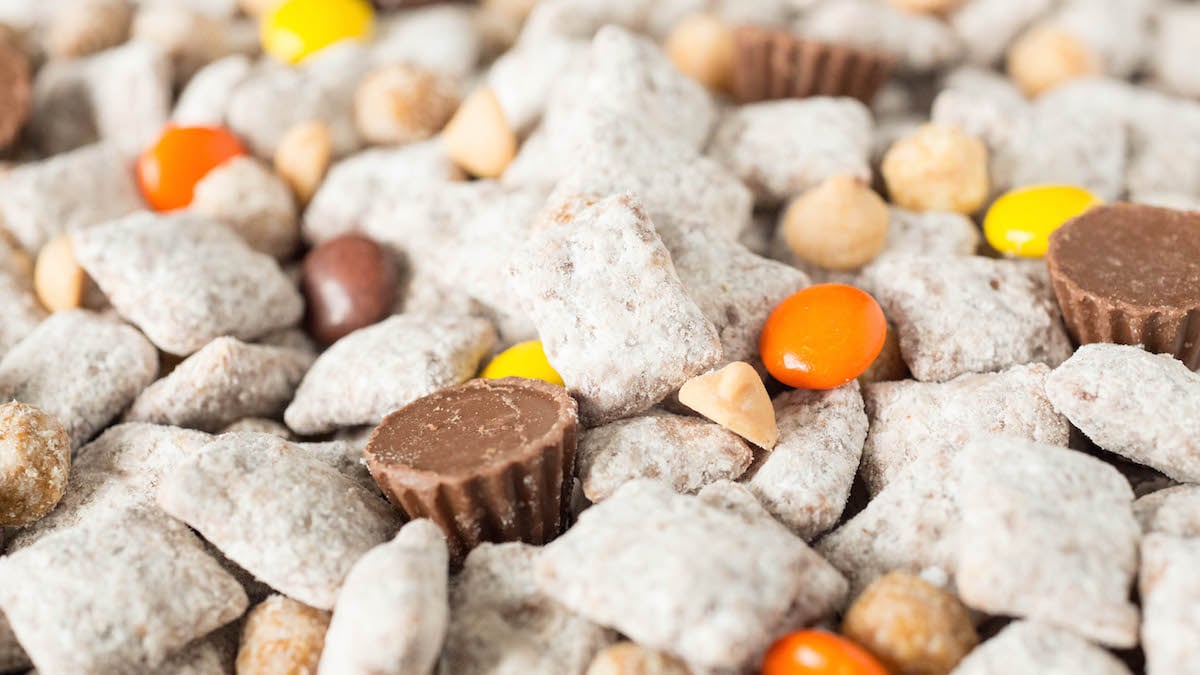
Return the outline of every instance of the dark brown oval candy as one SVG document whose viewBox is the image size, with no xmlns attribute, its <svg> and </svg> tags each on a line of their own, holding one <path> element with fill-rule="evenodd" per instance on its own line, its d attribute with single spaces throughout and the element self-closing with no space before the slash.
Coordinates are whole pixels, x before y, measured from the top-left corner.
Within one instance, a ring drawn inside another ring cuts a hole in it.
<svg viewBox="0 0 1200 675">
<path fill-rule="evenodd" d="M 412 518 L 430 518 L 445 531 L 453 558 L 460 560 L 473 548 L 484 542 L 522 541 L 540 546 L 554 538 L 563 528 L 576 447 L 577 409 L 575 401 L 559 386 L 525 378 L 506 378 L 498 380 L 479 379 L 426 396 L 388 415 L 374 431 L 363 453 L 368 469 L 388 499 Z"/>
<path fill-rule="evenodd" d="M 391 252 L 371 239 L 355 234 L 341 236 L 318 245 L 305 258 L 302 268 L 302 288 L 307 301 L 307 320 L 310 331 L 317 340 L 327 345 L 356 330 L 374 324 L 391 314 L 397 293 L 398 275 L 396 261 Z"/>
</svg>

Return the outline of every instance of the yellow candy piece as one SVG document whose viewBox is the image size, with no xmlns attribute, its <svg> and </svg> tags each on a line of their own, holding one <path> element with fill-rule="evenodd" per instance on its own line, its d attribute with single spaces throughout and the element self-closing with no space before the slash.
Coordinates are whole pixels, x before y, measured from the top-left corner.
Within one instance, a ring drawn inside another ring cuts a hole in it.
<svg viewBox="0 0 1200 675">
<path fill-rule="evenodd" d="M 499 379 L 507 377 L 519 377 L 542 380 L 549 383 L 562 386 L 564 383 L 561 377 L 549 363 L 540 341 L 535 340 L 517 344 L 497 355 L 484 369 L 481 377 L 488 379 Z"/>
<path fill-rule="evenodd" d="M 333 44 L 346 39 L 368 40 L 373 28 L 374 12 L 368 0 L 286 0 L 264 15 L 260 29 L 260 36 L 264 50 L 279 60 L 291 64 L 297 63 L 309 56 Z"/>
<path fill-rule="evenodd" d="M 993 248 L 1004 254 L 1034 258 L 1043 256 L 1047 252 L 1049 236 L 1067 221 L 1102 203 L 1101 199 L 1084 189 L 1067 185 L 1040 185 L 1013 190 L 996 200 L 987 213 L 984 222 L 985 236 Z"/>
</svg>

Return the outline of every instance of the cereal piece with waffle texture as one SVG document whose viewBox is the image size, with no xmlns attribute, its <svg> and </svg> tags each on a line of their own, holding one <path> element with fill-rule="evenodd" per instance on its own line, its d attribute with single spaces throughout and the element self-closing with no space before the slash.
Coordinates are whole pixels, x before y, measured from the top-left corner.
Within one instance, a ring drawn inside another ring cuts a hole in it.
<svg viewBox="0 0 1200 675">
<path fill-rule="evenodd" d="M 275 329 L 296 325 L 303 313 L 303 299 L 273 259 L 252 249 L 229 228 L 205 217 L 193 214 L 159 215 L 140 213 L 76 233 L 72 238 L 77 259 L 122 316 L 134 323 L 161 349 L 171 354 L 188 355 L 223 334 L 246 340 L 257 338 Z"/>
<path fill-rule="evenodd" d="M 922 381 L 946 381 L 963 374 L 1001 371 L 1017 364 L 1042 363 L 1055 367 L 1070 356 L 1072 348 L 1044 273 L 1035 272 L 1019 261 L 996 260 L 973 256 L 955 257 L 890 257 L 873 265 L 867 277 L 885 314 L 897 326 L 902 353 L 915 378 Z"/>
<path fill-rule="evenodd" d="M 577 203 L 578 211 L 566 210 L 533 234 L 511 263 L 512 281 L 539 333 L 548 358 L 580 405 L 580 415 L 586 424 L 595 425 L 641 412 L 662 400 L 690 378 L 718 364 L 722 351 L 716 330 L 689 297 L 642 204 L 632 194 L 617 194 L 589 204 Z"/>
<path fill-rule="evenodd" d="M 1134 503 L 1133 508 L 1144 535 L 1158 532 L 1177 537 L 1200 538 L 1200 486 L 1192 485 L 1179 485 L 1155 491 L 1140 497 Z"/>
<path fill-rule="evenodd" d="M 1091 643 L 1069 630 L 1034 621 L 1019 620 L 1011 623 L 993 637 L 968 654 L 955 671 L 955 675 L 1009 675 L 1013 673 L 1038 673 L 1042 675 L 1075 675 L 1079 673 L 1098 675 L 1131 675 L 1131 671 L 1116 657 L 1104 649 Z"/>
<path fill-rule="evenodd" d="M 298 217 L 293 195 L 285 182 L 261 161 L 247 157 L 236 157 L 213 169 L 197 183 L 190 209 L 227 225 L 254 249 L 280 260 L 287 260 L 296 248 L 299 238 Z"/>
<path fill-rule="evenodd" d="M 465 382 L 475 375 L 483 358 L 491 352 L 496 340 L 495 329 L 486 320 L 452 315 L 419 315 L 403 314 L 354 332 L 340 340 L 322 354 L 306 374 L 284 416 L 288 427 L 300 434 L 318 434 L 344 427 L 378 423 L 385 415 L 437 390 Z"/>
<path fill-rule="evenodd" d="M 1189 482 L 1200 481 L 1200 376 L 1169 355 L 1154 355 L 1132 346 L 1097 343 L 1083 346 L 1048 377 L 1046 387 L 1050 400 L 1077 427 L 1101 448 L 1156 469 L 1174 479 Z"/>
<path fill-rule="evenodd" d="M 1200 537 L 1181 538 L 1160 534 L 1150 534 L 1141 542 L 1141 567 L 1139 585 L 1144 615 L 1141 630 L 1142 646 L 1146 654 L 1147 672 L 1168 675 L 1187 675 L 1200 660 L 1200 646 L 1194 637 L 1200 629 L 1200 614 L 1196 611 L 1200 600 L 1200 584 L 1195 573 L 1200 566 Z"/>
</svg>

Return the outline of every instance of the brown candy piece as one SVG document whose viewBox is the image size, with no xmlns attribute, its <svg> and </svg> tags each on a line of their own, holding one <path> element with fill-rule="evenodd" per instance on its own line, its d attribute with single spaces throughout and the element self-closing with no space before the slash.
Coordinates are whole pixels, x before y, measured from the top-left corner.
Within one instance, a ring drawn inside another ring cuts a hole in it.
<svg viewBox="0 0 1200 675">
<path fill-rule="evenodd" d="M 577 405 L 564 388 L 536 380 L 507 378 L 498 380 L 479 379 L 426 396 L 385 417 L 371 437 L 363 453 L 370 472 L 390 501 L 404 510 L 410 518 L 430 518 L 446 532 L 452 558 L 460 560 L 480 542 L 522 541 L 540 546 L 557 536 L 564 523 L 576 448 Z"/>
<path fill-rule="evenodd" d="M 393 306 L 398 282 L 398 273 L 394 256 L 385 248 L 371 239 L 354 233 L 329 240 L 317 246 L 305 258 L 302 268 L 302 288 L 307 301 L 307 320 L 310 331 L 317 340 L 328 345 L 356 330 L 374 324 L 389 315 Z"/>
<path fill-rule="evenodd" d="M 798 37 L 789 32 L 754 26 L 743 26 L 735 31 L 735 45 L 732 90 L 735 98 L 742 103 L 789 98 L 803 98 L 811 96 L 848 96 L 869 104 L 875 94 L 889 78 L 895 63 L 895 57 L 887 53 L 862 49 L 846 45 L 830 44 Z"/>
<path fill-rule="evenodd" d="M 30 67 L 29 60 L 19 44 L 19 40 L 10 30 L 0 30 L 0 101 L 4 101 L 0 108 L 0 147 L 6 146 L 16 137 L 28 116 L 31 96 Z"/>
<path fill-rule="evenodd" d="M 1170 353 L 1193 369 L 1200 368 L 1200 214 L 1137 204 L 1120 203 L 1095 208 L 1065 224 L 1051 235 L 1046 261 L 1054 289 L 1072 337 L 1081 344 L 1099 342 L 1138 345 L 1153 353 Z"/>
<path fill-rule="evenodd" d="M 54 417 L 32 406 L 15 401 L 0 405 L 0 528 L 29 525 L 43 516 L 55 507 L 65 491 L 70 468 L 71 444 L 63 425 Z"/>
</svg>

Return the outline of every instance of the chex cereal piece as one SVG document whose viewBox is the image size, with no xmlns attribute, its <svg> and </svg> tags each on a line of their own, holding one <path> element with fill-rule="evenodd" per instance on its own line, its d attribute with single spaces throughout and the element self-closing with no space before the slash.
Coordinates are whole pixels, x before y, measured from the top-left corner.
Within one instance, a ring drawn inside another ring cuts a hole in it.
<svg viewBox="0 0 1200 675">
<path fill-rule="evenodd" d="M 994 614 L 1031 618 L 1072 630 L 1083 636 L 1115 647 L 1131 647 L 1137 643 L 1138 609 L 1127 600 L 1137 565 L 1137 542 L 1141 532 L 1132 511 L 1133 494 L 1126 480 L 1114 467 L 1085 454 L 1010 437 L 991 437 L 972 440 L 958 455 L 960 489 L 957 497 L 963 519 L 958 537 L 956 581 L 960 596 L 969 607 Z"/>
<path fill-rule="evenodd" d="M 808 278 L 802 271 L 752 253 L 739 243 L 712 229 L 715 221 L 687 223 L 674 228 L 659 228 L 657 219 L 654 224 L 669 252 L 677 274 L 689 295 L 719 333 L 724 361 L 744 361 L 754 363 L 760 360 L 758 342 L 762 327 L 771 311 L 784 299 L 808 285 Z"/>
<path fill-rule="evenodd" d="M 66 487 L 70 468 L 71 448 L 66 431 L 58 420 L 32 406 L 14 401 L 0 405 L 0 527 L 19 527 L 29 525 L 42 517 L 59 502 Z"/>
<path fill-rule="evenodd" d="M 140 213 L 76 233 L 72 239 L 78 262 L 96 282 L 120 314 L 138 326 L 162 351 L 183 356 L 196 351 L 222 334 L 251 340 L 278 328 L 294 325 L 303 313 L 303 299 L 273 259 L 252 249 L 228 227 L 196 214 L 159 215 Z"/>
<path fill-rule="evenodd" d="M 20 672 L 31 668 L 32 664 L 13 633 L 11 627 L 0 611 L 0 671 L 7 672 Z"/>
<path fill-rule="evenodd" d="M 963 45 L 965 59 L 970 63 L 980 66 L 990 66 L 996 64 L 1003 56 L 1014 39 L 1034 20 L 1045 13 L 1055 4 L 1055 0 L 966 0 L 947 19 Z"/>
<path fill-rule="evenodd" d="M 945 381 L 966 373 L 994 372 L 1019 364 L 1038 362 L 1056 366 L 1070 356 L 1072 349 L 1047 280 L 1018 261 L 989 259 L 975 256 L 952 257 L 890 257 L 873 265 L 867 276 L 886 315 L 898 328 L 902 353 L 915 378 L 922 381 Z"/>
<path fill-rule="evenodd" d="M 1047 378 L 1046 388 L 1049 398 L 1067 418 L 1101 448 L 1154 468 L 1174 479 L 1186 482 L 1200 481 L 1200 376 L 1169 355 L 1153 355 L 1136 347 L 1097 343 L 1083 346 Z"/>
<path fill-rule="evenodd" d="M 494 93 L 509 126 L 519 134 L 529 131 L 541 117 L 558 78 L 569 68 L 582 68 L 581 61 L 587 57 L 589 44 L 579 40 L 554 39 L 519 45 L 497 58 L 486 75 L 486 82 Z"/>
<path fill-rule="evenodd" d="M 140 151 L 154 140 L 155 136 L 168 119 L 171 99 L 171 69 L 167 55 L 159 46 L 143 41 L 133 41 L 98 54 L 86 60 L 84 79 L 89 90 L 96 125 L 101 139 L 111 143 L 130 154 Z M 52 115 L 55 111 L 48 109 L 42 113 Z"/>
<path fill-rule="evenodd" d="M 534 675 L 560 675 L 564 673 L 582 673 L 595 652 L 614 641 L 613 633 L 562 606 L 539 588 L 535 578 L 535 565 L 544 554 L 542 548 L 519 543 L 495 544 L 485 543 L 471 551 L 450 592 L 450 621 L 438 672 L 471 675 L 506 672 Z"/>
<path fill-rule="evenodd" d="M 31 545 L 50 532 L 66 529 L 83 522 L 94 520 L 115 510 L 143 506 L 153 506 L 156 488 L 161 477 L 186 457 L 196 452 L 212 439 L 208 434 L 171 427 L 135 423 L 113 426 L 76 453 L 66 491 L 57 508 L 35 524 L 20 531 L 10 543 L 10 551 Z"/>
<path fill-rule="evenodd" d="M 739 437 L 717 425 L 697 418 L 663 414 L 651 414 L 617 421 L 585 431 L 580 436 L 577 453 L 576 471 L 582 483 L 584 493 L 591 502 L 600 502 L 609 497 L 624 483 L 637 478 L 653 478 L 663 482 L 679 493 L 694 493 L 718 479 L 735 479 L 742 475 L 753 459 L 752 451 Z"/>
<path fill-rule="evenodd" d="M 17 400 L 37 407 L 59 419 L 65 426 L 73 448 L 78 448 L 119 414 L 158 374 L 158 357 L 153 347 L 141 333 L 121 321 L 83 310 L 57 313 L 46 319 L 0 360 L 0 401 Z"/>
<path fill-rule="evenodd" d="M 641 645 L 666 651 L 686 660 L 695 670 L 744 668 L 759 656 L 783 625 L 807 625 L 832 612 L 845 596 L 846 582 L 838 572 L 779 524 L 760 517 L 747 517 L 695 497 L 675 494 L 669 487 L 646 479 L 627 482 L 611 498 L 585 511 L 572 529 L 546 546 L 536 568 L 540 587 L 555 599 L 585 617 L 615 628 Z"/>
<path fill-rule="evenodd" d="M 292 433 L 283 423 L 270 419 L 247 417 L 238 420 L 221 429 L 219 433 L 261 433 L 273 435 L 286 440 L 295 440 Z"/>
<path fill-rule="evenodd" d="M 838 522 L 846 504 L 859 462 L 867 432 L 867 421 L 858 384 L 853 383 L 828 391 L 793 390 L 780 395 L 773 401 L 779 436 L 775 449 L 761 457 L 742 480 L 769 512 L 808 542 Z"/>
<path fill-rule="evenodd" d="M 171 122 L 181 126 L 215 126 L 224 124 L 226 112 L 233 90 L 253 73 L 253 64 L 249 57 L 238 53 L 211 62 L 195 74 L 182 89 L 171 116 Z"/>
<path fill-rule="evenodd" d="M 321 672 L 331 675 L 370 673 L 377 675 L 408 675 L 412 673 L 429 673 L 437 662 L 447 628 L 449 611 L 447 589 L 448 550 L 441 530 L 429 520 L 415 520 L 406 525 L 392 541 L 378 546 L 360 558 L 350 570 L 336 604 L 321 657 Z"/>
<path fill-rule="evenodd" d="M 315 673 L 323 650 L 325 635 L 330 623 L 330 614 L 281 595 L 273 595 L 249 611 L 246 617 L 235 667 L 239 673 Z"/>
<path fill-rule="evenodd" d="M 1159 532 L 1178 537 L 1200 537 L 1200 486 L 1192 485 L 1180 485 L 1152 492 L 1141 497 L 1134 502 L 1133 510 L 1144 534 Z"/>
<path fill-rule="evenodd" d="M 1170 2 L 1158 5 L 1155 23 L 1156 33 L 1152 41 L 1149 62 L 1150 69 L 1154 74 L 1157 82 L 1163 84 L 1171 92 L 1181 96 L 1192 97 L 1200 96 L 1200 80 L 1191 65 L 1200 55 L 1196 50 L 1196 44 L 1190 38 L 1200 27 L 1200 11 L 1190 3 Z"/>
<path fill-rule="evenodd" d="M 399 193 L 406 197 L 427 192 L 431 184 L 461 179 L 463 175 L 450 160 L 442 144 L 436 140 L 392 148 L 372 148 L 347 158 L 333 165 L 305 211 L 302 229 L 305 239 L 320 242 L 358 229 L 372 210 L 374 203 L 381 200 L 391 206 L 391 195 Z"/>
<path fill-rule="evenodd" d="M 271 436 L 258 436 L 262 443 L 248 442 L 246 434 L 218 438 L 179 464 L 158 486 L 158 504 L 171 515 L 188 523 L 233 561 L 280 592 L 319 609 L 331 610 L 344 577 L 359 556 L 391 537 L 397 529 L 399 516 L 387 503 L 326 464 L 296 452 L 286 452 L 286 444 Z"/>
<path fill-rule="evenodd" d="M 736 175 L 752 189 L 759 205 L 777 205 L 815 187 L 834 175 L 845 174 L 869 181 L 871 173 L 868 161 L 873 123 L 869 110 L 857 100 L 846 98 L 815 97 L 802 100 L 788 100 L 740 106 L 727 111 L 718 124 L 708 150 L 709 154 Z"/>
<path fill-rule="evenodd" d="M 447 76 L 461 80 L 473 74 L 480 58 L 482 46 L 474 9 L 454 4 L 437 3 L 430 7 L 420 7 L 379 17 L 378 32 L 371 47 L 371 59 L 376 64 L 408 63 L 438 71 Z"/>
<path fill-rule="evenodd" d="M 579 399 L 581 420 L 591 426 L 643 411 L 661 400 L 690 378 L 716 365 L 722 356 L 717 331 L 688 296 L 661 241 L 640 202 L 628 193 L 613 195 L 571 213 L 565 213 L 532 234 L 528 243 L 516 254 L 511 263 L 512 281 L 539 333 L 549 361 L 562 376 L 570 392 Z"/>
<path fill-rule="evenodd" d="M 815 549 L 846 575 L 850 583 L 850 596 L 855 597 L 873 581 L 885 573 L 896 570 L 919 574 L 927 572 L 952 576 L 957 550 L 956 540 L 960 518 L 955 500 L 956 487 L 953 483 L 953 467 L 949 457 L 933 455 L 915 461 L 868 503 L 865 509 L 818 541 Z"/>
<path fill-rule="evenodd" d="M 0 211 L 5 227 L 27 251 L 36 252 L 49 240 L 64 233 L 95 225 L 130 213 L 144 206 L 134 179 L 133 167 L 116 148 L 108 145 L 93 145 L 74 151 L 18 166 L 0 177 Z"/>
<path fill-rule="evenodd" d="M 6 318 L 0 325 L 0 359 L 11 348 L 32 331 L 46 315 L 27 279 L 4 268 L 0 262 L 0 314 Z M 4 253 L 0 244 L 0 261 Z"/>
<path fill-rule="evenodd" d="M 678 393 L 680 403 L 742 437 L 760 448 L 768 450 L 774 448 L 778 439 L 778 432 L 773 405 L 762 378 L 751 364 L 740 361 L 735 361 L 715 371 L 694 377 L 683 384 Z"/>
<path fill-rule="evenodd" d="M 1200 628 L 1200 616 L 1196 609 L 1200 599 L 1200 584 L 1195 573 L 1200 566 L 1200 538 L 1181 538 L 1160 534 L 1150 534 L 1142 540 L 1139 585 L 1144 615 L 1141 631 L 1142 645 L 1146 655 L 1147 672 L 1168 675 L 1185 675 L 1193 671 L 1200 660 L 1200 646 L 1195 637 Z"/>
<path fill-rule="evenodd" d="M 1010 675 L 1014 673 L 1037 673 L 1041 675 L 1077 675 L 1081 673 L 1092 675 L 1131 675 L 1131 671 L 1114 655 L 1078 636 L 1075 632 L 1040 622 L 1020 620 L 1011 623 L 993 637 L 968 654 L 954 671 L 955 675 Z"/>
<path fill-rule="evenodd" d="M 638 196 L 658 230 L 664 232 L 681 229 L 684 223 L 694 223 L 706 229 L 715 236 L 735 239 L 750 226 L 753 202 L 752 194 L 735 176 L 713 159 L 702 157 L 684 144 L 631 120 L 600 112 L 590 112 L 585 115 L 587 131 L 580 145 L 570 149 L 570 167 L 546 203 L 551 211 L 580 194 L 608 195 L 628 191 Z"/>
<path fill-rule="evenodd" d="M 1055 92 L 1039 99 L 1034 105 L 1027 130 L 1007 151 L 1012 153 L 1012 183 L 1014 187 L 1051 183 L 1074 185 L 1085 188 L 1106 201 L 1119 199 L 1122 195 L 1127 161 L 1127 129 L 1118 111 L 1098 105 L 1095 99 L 1083 95 L 1073 96 L 1067 90 Z"/>
<path fill-rule="evenodd" d="M 406 314 L 394 316 L 382 322 L 355 332 L 338 341 L 320 356 L 305 376 L 284 416 L 288 427 L 300 434 L 324 433 L 342 427 L 378 423 L 385 415 L 437 390 L 464 382 L 475 375 L 481 360 L 490 352 L 496 341 L 495 329 L 486 320 L 452 315 L 431 316 Z"/>
<path fill-rule="evenodd" d="M 247 599 L 240 585 L 202 550 L 199 539 L 181 524 L 153 511 L 137 509 L 115 512 L 52 535 L 0 561 L 0 604 L 19 640 L 41 673 L 148 672 L 189 642 L 239 617 L 246 608 Z"/>
<path fill-rule="evenodd" d="M 125 414 L 124 420 L 172 425 L 215 432 L 244 416 L 275 417 L 282 413 L 314 358 L 306 352 L 285 348 L 248 344 L 231 337 L 222 337 L 216 339 L 182 362 L 166 376 L 143 390 Z"/>
<path fill-rule="evenodd" d="M 909 380 L 869 384 L 864 387 L 863 395 L 871 425 L 863 451 L 861 473 L 871 494 L 876 494 L 916 458 L 930 454 L 955 454 L 971 436 L 982 434 L 1003 434 L 1049 445 L 1067 446 L 1071 428 L 1065 418 L 1054 409 L 1045 393 L 1045 380 L 1051 369 L 1042 364 L 1016 366 L 999 373 L 964 375 L 944 383 L 920 382 Z"/>
<path fill-rule="evenodd" d="M 829 42 L 847 44 L 894 53 L 898 59 L 898 68 L 901 72 L 924 73 L 940 70 L 959 61 L 963 47 L 958 37 L 947 24 L 937 17 L 901 11 L 888 3 L 875 0 L 845 0 L 840 2 L 822 3 L 806 15 L 800 31 L 804 36 Z"/>
<path fill-rule="evenodd" d="M 248 157 L 237 157 L 212 170 L 196 184 L 190 209 L 225 224 L 246 241 L 253 249 L 281 260 L 288 259 L 295 249 L 299 238 L 298 215 L 293 195 L 287 184 L 266 165 L 259 160 Z"/>
</svg>

